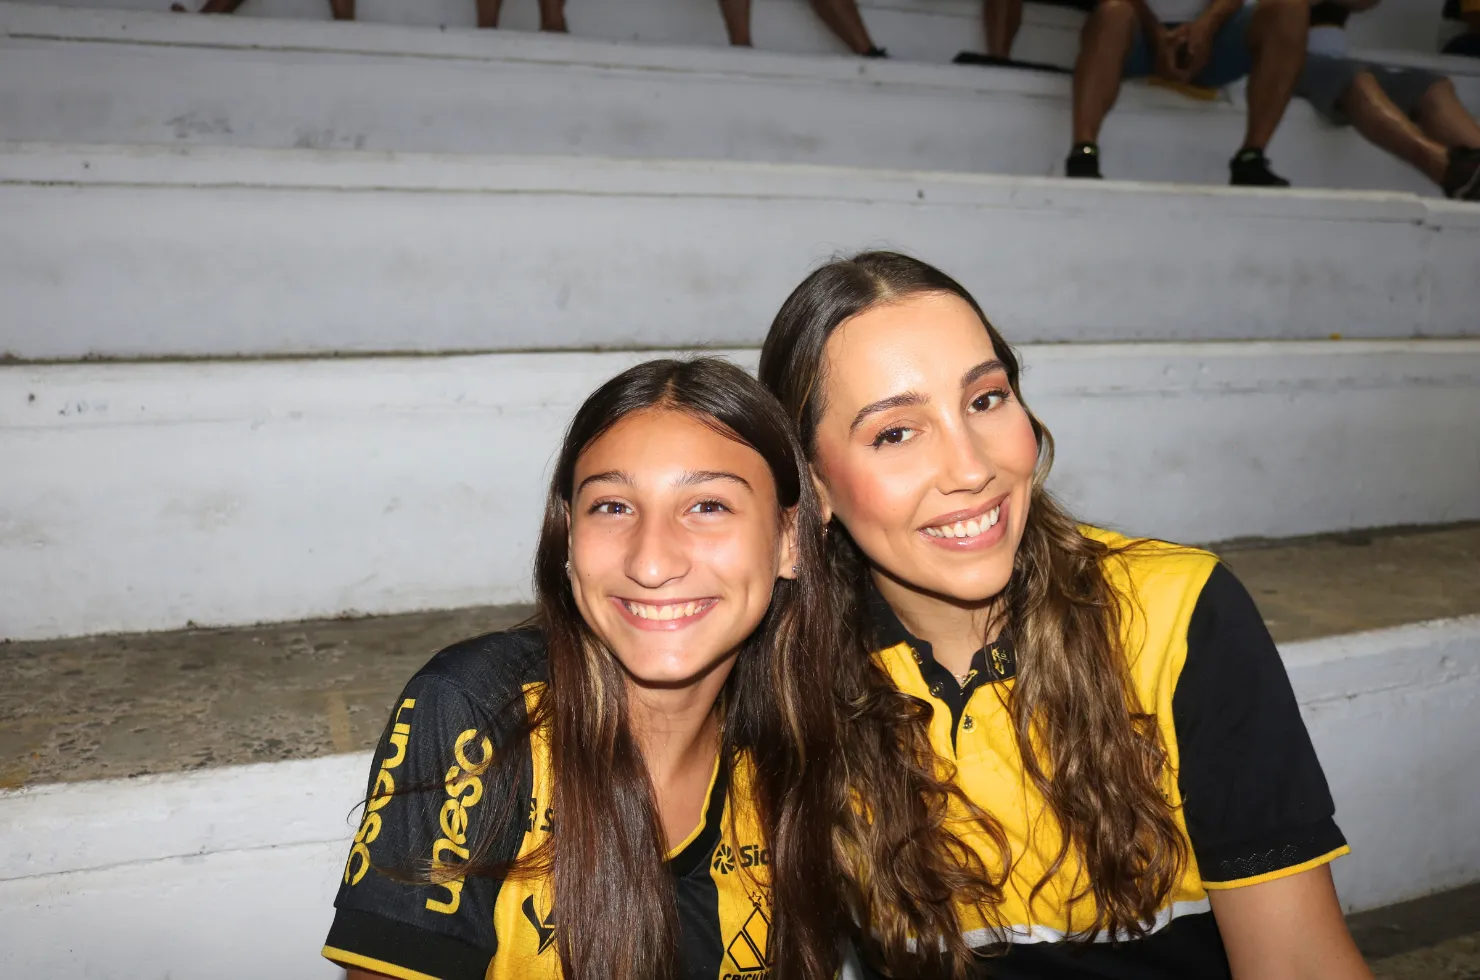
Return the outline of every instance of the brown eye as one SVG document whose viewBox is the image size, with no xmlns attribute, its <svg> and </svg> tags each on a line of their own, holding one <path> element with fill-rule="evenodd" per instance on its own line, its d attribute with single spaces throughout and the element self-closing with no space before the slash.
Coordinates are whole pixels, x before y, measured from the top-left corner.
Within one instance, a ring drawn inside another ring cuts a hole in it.
<svg viewBox="0 0 1480 980">
<path fill-rule="evenodd" d="M 1009 393 L 1005 390 L 998 389 L 982 393 L 972 401 L 971 406 L 974 411 L 981 412 L 989 411 L 1004 402 L 1007 398 Z"/>
<path fill-rule="evenodd" d="M 871 445 L 875 448 L 885 445 L 897 445 L 907 441 L 913 436 L 913 430 L 903 426 L 885 429 L 878 434 Z"/>
</svg>

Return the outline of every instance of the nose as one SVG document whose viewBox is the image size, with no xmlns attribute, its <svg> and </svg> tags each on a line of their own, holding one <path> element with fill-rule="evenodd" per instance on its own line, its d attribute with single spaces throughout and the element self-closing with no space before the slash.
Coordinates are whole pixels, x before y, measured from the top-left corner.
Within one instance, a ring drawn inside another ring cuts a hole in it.
<svg viewBox="0 0 1480 980">
<path fill-rule="evenodd" d="M 645 588 L 657 589 L 686 575 L 690 567 L 690 560 L 684 539 L 683 529 L 671 521 L 649 516 L 639 518 L 638 526 L 630 538 L 625 570 L 630 579 Z"/>
<path fill-rule="evenodd" d="M 937 482 L 938 489 L 943 493 L 967 492 L 972 493 L 982 491 L 995 475 L 995 469 L 985 449 L 965 425 L 943 427 L 943 437 L 939 443 L 939 474 Z"/>
</svg>

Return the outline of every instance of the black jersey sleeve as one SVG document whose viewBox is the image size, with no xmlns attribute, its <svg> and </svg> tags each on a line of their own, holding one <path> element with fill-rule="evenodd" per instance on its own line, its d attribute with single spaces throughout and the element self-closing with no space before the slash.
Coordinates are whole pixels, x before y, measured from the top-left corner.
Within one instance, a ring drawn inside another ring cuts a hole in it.
<svg viewBox="0 0 1480 980">
<path fill-rule="evenodd" d="M 1173 715 L 1180 758 L 1178 777 L 1188 831 L 1204 884 L 1208 889 L 1240 887 L 1291 874 L 1330 860 L 1346 852 L 1346 842 L 1334 821 L 1334 806 L 1324 774 L 1306 729 L 1280 655 L 1251 597 L 1231 572 L 1221 564 L 1214 569 L 1199 596 L 1189 625 L 1187 658 L 1173 694 Z"/>
<path fill-rule="evenodd" d="M 371 764 L 366 803 L 335 900 L 336 915 L 322 953 L 334 962 L 395 977 L 483 978 L 497 949 L 493 912 L 501 881 L 484 875 L 442 880 L 437 873 L 463 866 L 485 835 L 495 838 L 485 860 L 509 860 L 516 856 L 525 821 L 515 817 L 520 792 L 518 766 L 505 761 L 509 739 L 523 727 L 523 703 L 517 686 L 502 685 L 502 700 L 477 685 L 473 694 L 446 667 L 472 659 L 468 651 L 441 654 L 409 683 L 398 700 Z"/>
</svg>

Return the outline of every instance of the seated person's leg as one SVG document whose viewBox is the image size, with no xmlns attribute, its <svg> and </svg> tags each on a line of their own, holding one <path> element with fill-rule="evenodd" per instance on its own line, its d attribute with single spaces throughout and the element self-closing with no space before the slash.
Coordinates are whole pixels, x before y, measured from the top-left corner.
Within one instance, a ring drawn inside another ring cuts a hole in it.
<svg viewBox="0 0 1480 980">
<path fill-rule="evenodd" d="M 875 46 L 862 19 L 855 0 L 812 0 L 813 8 L 826 25 L 855 54 L 869 56 L 883 56 L 883 50 Z"/>
<path fill-rule="evenodd" d="M 567 33 L 568 29 L 565 18 L 564 11 L 565 0 L 539 0 L 540 18 L 540 30 L 547 32 Z"/>
<path fill-rule="evenodd" d="M 1368 141 L 1414 166 L 1436 183 L 1442 182 L 1448 159 L 1447 148 L 1431 139 L 1423 132 L 1406 111 L 1395 104 L 1368 66 L 1341 59 L 1313 59 L 1306 72 L 1306 78 L 1314 77 L 1311 87 L 1313 105 L 1335 123 L 1349 122 Z M 1345 67 L 1345 85 L 1335 81 L 1322 84 L 1323 78 L 1340 79 L 1341 66 Z M 1329 112 L 1323 103 L 1326 93 L 1335 89 Z"/>
<path fill-rule="evenodd" d="M 1480 126 L 1461 102 L 1450 79 L 1423 72 L 1405 71 L 1391 73 L 1396 85 L 1416 79 L 1426 82 L 1411 111 L 1423 133 L 1447 149 L 1448 158 L 1444 174 L 1439 183 L 1448 196 L 1470 200 L 1480 200 Z"/>
<path fill-rule="evenodd" d="M 983 19 L 986 38 L 987 52 L 990 56 L 1005 59 L 1010 57 L 1012 46 L 1021 25 L 1023 8 L 1023 0 L 983 0 Z"/>
<path fill-rule="evenodd" d="M 1304 64 L 1309 23 L 1309 7 L 1306 0 L 1261 0 L 1252 8 L 1244 7 L 1225 23 L 1215 39 L 1213 56 L 1207 68 L 1196 78 L 1197 83 L 1219 88 L 1248 73 L 1246 96 L 1248 112 L 1244 143 L 1230 164 L 1232 184 L 1261 186 L 1288 186 L 1288 182 L 1271 172 L 1264 153 L 1277 128 L 1293 94 Z"/>
<path fill-rule="evenodd" d="M 751 0 L 718 0 L 721 10 L 730 44 L 734 46 L 751 47 L 753 44 L 750 26 L 750 16 Z"/>
<path fill-rule="evenodd" d="M 1429 84 L 1425 86 L 1413 111 L 1418 123 L 1429 136 L 1448 147 L 1480 148 L 1480 126 L 1461 102 L 1451 80 L 1443 77 L 1428 76 Z"/>
<path fill-rule="evenodd" d="M 502 0 L 476 0 L 477 24 L 478 28 L 498 28 Z"/>
<path fill-rule="evenodd" d="M 334 20 L 349 21 L 354 21 L 356 12 L 355 0 L 330 0 L 331 14 Z"/>
<path fill-rule="evenodd" d="M 1117 99 L 1122 77 L 1141 77 L 1151 74 L 1154 66 L 1150 42 L 1144 35 L 1134 6 L 1126 0 L 1101 0 L 1085 21 L 1074 70 L 1073 91 L 1073 148 L 1066 164 L 1066 175 L 1073 177 L 1100 177 L 1097 140 L 1103 122 Z"/>
</svg>

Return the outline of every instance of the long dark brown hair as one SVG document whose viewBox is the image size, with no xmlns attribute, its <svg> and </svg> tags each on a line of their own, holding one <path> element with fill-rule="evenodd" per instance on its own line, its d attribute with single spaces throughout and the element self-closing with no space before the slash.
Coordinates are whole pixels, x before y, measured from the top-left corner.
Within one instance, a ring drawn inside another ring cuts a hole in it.
<svg viewBox="0 0 1480 980">
<path fill-rule="evenodd" d="M 721 766 L 729 770 L 742 755 L 749 761 L 754 805 L 769 852 L 773 910 L 768 955 L 771 977 L 781 980 L 829 980 L 839 967 L 840 940 L 848 935 L 896 975 L 960 974 L 971 956 L 955 920 L 954 897 L 990 908 L 1001 896 L 973 854 L 944 827 L 951 788 L 937 779 L 926 733 L 928 714 L 896 691 L 869 657 L 854 657 L 832 595 L 818 502 L 804 453 L 780 404 L 757 381 L 726 360 L 654 360 L 629 369 L 598 388 L 578 410 L 565 435 L 550 483 L 534 569 L 537 624 L 548 652 L 549 680 L 526 724 L 549 735 L 557 829 L 537 851 L 515 862 L 495 851 L 522 815 L 506 804 L 473 843 L 467 863 L 430 872 L 434 881 L 459 875 L 552 876 L 558 954 L 567 980 L 666 980 L 677 975 L 678 934 L 673 883 L 648 771 L 630 728 L 623 668 L 582 618 L 565 571 L 575 468 L 582 452 L 623 419 L 644 410 L 680 412 L 757 451 L 773 474 L 779 506 L 795 521 L 798 571 L 794 580 L 778 580 L 768 612 L 742 646 L 722 693 Z M 907 908 L 891 919 L 893 934 L 863 934 L 872 909 Z M 515 753 L 500 753 L 498 765 L 512 767 Z"/>
<path fill-rule="evenodd" d="M 1092 895 L 1097 917 L 1075 938 L 1087 940 L 1104 930 L 1126 939 L 1144 935 L 1188 861 L 1188 848 L 1160 784 L 1168 756 L 1155 719 L 1138 701 L 1122 636 L 1122 620 L 1134 606 L 1134 598 L 1119 595 L 1105 573 L 1106 563 L 1117 558 L 1109 547 L 1081 533 L 1079 525 L 1043 487 L 1053 461 L 1053 440 L 1047 428 L 1028 410 L 1039 451 L 1027 521 L 1008 585 L 997 601 L 1017 650 L 1018 674 L 1008 701 L 1026 774 L 1042 796 L 1063 834 L 1060 848 L 1029 897 L 1030 901 L 1063 867 L 1073 848 L 1088 878 L 1071 902 Z M 893 252 L 867 252 L 829 263 L 806 278 L 782 305 L 764 342 L 759 377 L 779 398 L 794 422 L 809 458 L 814 456 L 816 428 L 825 408 L 825 346 L 841 324 L 873 307 L 920 294 L 953 294 L 976 312 L 1006 370 L 1012 391 L 1022 405 L 1019 359 L 971 295 L 951 277 L 924 262 Z M 828 566 L 847 621 L 860 621 L 869 588 L 869 562 L 843 527 L 835 520 L 828 533 Z"/>
</svg>

